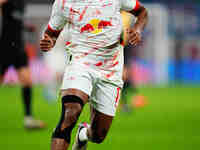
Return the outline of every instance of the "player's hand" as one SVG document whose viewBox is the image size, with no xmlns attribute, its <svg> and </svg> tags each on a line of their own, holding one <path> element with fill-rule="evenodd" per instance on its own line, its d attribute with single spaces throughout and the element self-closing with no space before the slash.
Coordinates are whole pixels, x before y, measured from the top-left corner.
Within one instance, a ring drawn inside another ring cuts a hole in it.
<svg viewBox="0 0 200 150">
<path fill-rule="evenodd" d="M 44 37 L 40 40 L 40 47 L 41 51 L 46 52 L 50 51 L 51 49 L 52 48 L 53 48 L 55 44 L 55 40 L 52 39 L 49 35 L 45 34 L 44 33 Z"/>
<path fill-rule="evenodd" d="M 127 29 L 128 39 L 128 41 L 131 45 L 136 46 L 141 42 L 142 38 L 141 31 L 137 29 L 133 28 L 131 29 Z"/>
</svg>

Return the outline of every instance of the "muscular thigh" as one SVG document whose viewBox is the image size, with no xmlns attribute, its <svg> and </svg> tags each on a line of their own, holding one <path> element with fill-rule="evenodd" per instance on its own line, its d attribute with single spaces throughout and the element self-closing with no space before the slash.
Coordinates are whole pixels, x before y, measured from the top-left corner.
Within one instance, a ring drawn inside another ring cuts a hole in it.
<svg viewBox="0 0 200 150">
<path fill-rule="evenodd" d="M 93 80 L 88 71 L 80 66 L 68 65 L 64 74 L 63 81 L 61 88 L 61 90 L 62 96 L 71 95 L 75 95 L 81 98 L 82 99 L 87 99 L 90 97 L 93 87 L 93 83 L 92 85 Z"/>
</svg>

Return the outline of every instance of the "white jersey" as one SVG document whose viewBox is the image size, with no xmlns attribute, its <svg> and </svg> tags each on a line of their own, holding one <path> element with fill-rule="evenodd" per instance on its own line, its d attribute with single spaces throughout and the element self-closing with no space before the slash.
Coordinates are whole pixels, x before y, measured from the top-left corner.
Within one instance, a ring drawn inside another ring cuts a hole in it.
<svg viewBox="0 0 200 150">
<path fill-rule="evenodd" d="M 49 29 L 55 32 L 62 30 L 66 23 L 70 24 L 69 30 L 71 39 L 67 43 L 73 55 L 72 63 L 82 65 L 88 66 L 96 69 L 102 75 L 106 78 L 110 80 L 120 80 L 119 82 L 121 83 L 121 77 L 123 65 L 123 49 L 118 46 L 120 37 L 122 30 L 122 22 L 120 12 L 120 10 L 130 11 L 139 8 L 139 4 L 138 0 L 55 0 L 53 7 L 52 14 L 48 26 Z M 116 48 L 111 46 L 116 45 Z"/>
<path fill-rule="evenodd" d="M 134 9 L 137 9 L 139 4 L 137 0 L 55 0 L 53 7 L 51 18 L 49 23 L 49 27 L 53 30 L 57 31 L 62 29 L 67 22 L 71 23 L 72 28 L 71 32 L 72 42 L 74 44 L 83 45 L 89 47 L 105 47 L 113 44 L 120 40 L 119 39 L 122 29 L 122 23 L 120 14 L 120 10 L 130 11 Z"/>
</svg>

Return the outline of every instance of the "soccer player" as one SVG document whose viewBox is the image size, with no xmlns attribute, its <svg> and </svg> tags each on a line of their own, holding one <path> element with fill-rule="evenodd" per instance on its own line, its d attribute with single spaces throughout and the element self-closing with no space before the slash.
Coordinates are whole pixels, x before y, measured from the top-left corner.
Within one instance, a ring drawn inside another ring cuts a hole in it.
<svg viewBox="0 0 200 150">
<path fill-rule="evenodd" d="M 134 47 L 133 45 L 129 44 L 127 40 L 128 36 L 126 32 L 127 29 L 130 29 L 130 27 L 133 27 L 134 23 L 135 20 L 134 20 L 133 16 L 129 13 L 125 11 L 121 11 L 122 20 L 123 26 L 123 33 L 121 38 L 124 40 L 124 63 L 123 74 L 123 78 L 124 84 L 123 89 L 121 93 L 121 107 L 123 112 L 131 112 L 131 108 L 128 104 L 128 98 L 127 96 L 130 89 L 132 93 L 136 92 L 136 88 L 134 87 L 130 81 L 130 77 L 131 71 L 130 65 L 132 56 L 132 50 Z"/>
<path fill-rule="evenodd" d="M 2 11 L 2 34 L 0 38 L 0 44 L 2 51 L 1 55 L 0 56 L 0 81 L 2 84 L 3 78 L 3 77 L 9 66 L 12 65 L 16 68 L 20 83 L 21 83 L 22 87 L 22 97 L 24 105 L 25 113 L 24 122 L 24 126 L 27 128 L 42 128 L 44 127 L 44 123 L 38 120 L 33 119 L 31 105 L 32 107 L 32 83 L 31 78 L 30 71 L 28 67 L 28 63 L 27 56 L 24 50 L 23 35 L 24 24 L 23 23 L 24 5 L 24 1 L 22 0 L 0 0 L 0 3 Z M 30 30 L 33 27 L 29 27 Z"/>
<path fill-rule="evenodd" d="M 62 103 L 62 111 L 59 123 L 54 131 L 52 136 L 51 147 L 52 150 L 64 150 L 68 149 L 70 142 L 71 132 L 75 125 L 82 111 L 85 104 L 89 102 L 91 106 L 91 124 L 83 123 L 79 125 L 75 142 L 72 147 L 72 150 L 86 150 L 88 140 L 95 143 L 102 143 L 106 136 L 112 123 L 120 97 L 120 92 L 123 85 L 122 77 L 123 65 L 123 47 L 120 43 L 120 37 L 122 30 L 122 23 L 120 13 L 120 8 L 131 13 L 137 17 L 137 20 L 133 28 L 127 31 L 129 36 L 128 41 L 135 46 L 141 41 L 141 33 L 147 22 L 147 10 L 140 4 L 138 0 L 59 0 L 55 0 L 53 7 L 52 14 L 47 28 L 43 37 L 40 42 L 40 47 L 42 51 L 47 52 L 53 47 L 60 32 L 67 22 L 70 24 L 70 32 L 71 40 L 68 46 L 72 53 L 72 58 L 70 63 L 66 68 L 61 89 Z"/>
</svg>

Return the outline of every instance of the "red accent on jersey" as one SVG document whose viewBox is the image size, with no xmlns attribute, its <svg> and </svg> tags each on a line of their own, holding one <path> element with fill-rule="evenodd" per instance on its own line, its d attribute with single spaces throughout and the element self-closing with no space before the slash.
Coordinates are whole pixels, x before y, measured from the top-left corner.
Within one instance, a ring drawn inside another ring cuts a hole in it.
<svg viewBox="0 0 200 150">
<path fill-rule="evenodd" d="M 116 71 L 112 71 L 111 73 L 107 74 L 106 73 L 106 78 L 109 78 L 114 75 Z"/>
<path fill-rule="evenodd" d="M 99 62 L 94 65 L 98 67 L 103 65 L 103 63 L 101 62 Z"/>
<path fill-rule="evenodd" d="M 71 7 L 70 9 L 70 13 L 75 14 L 76 13 L 80 15 L 80 12 L 75 10 Z"/>
<path fill-rule="evenodd" d="M 111 3 L 107 3 L 109 4 L 105 4 L 101 7 L 111 6 L 113 4 Z"/>
<path fill-rule="evenodd" d="M 83 18 L 83 17 L 85 14 L 88 7 L 89 6 L 86 6 L 80 15 L 79 20 L 77 21 L 81 21 Z"/>
<path fill-rule="evenodd" d="M 107 21 L 101 20 L 98 25 L 98 29 L 102 29 L 108 26 L 112 26 L 111 22 L 109 21 Z"/>
<path fill-rule="evenodd" d="M 81 26 L 81 30 L 80 33 L 87 32 L 89 32 L 94 31 L 94 27 L 90 24 L 88 24 L 84 25 L 82 28 Z"/>
<path fill-rule="evenodd" d="M 109 66 L 109 68 L 112 68 L 119 64 L 119 61 L 116 61 L 115 63 Z"/>
<path fill-rule="evenodd" d="M 136 4 L 134 8 L 132 9 L 135 11 L 137 11 L 140 7 L 141 6 L 139 2 L 139 0 L 136 0 Z"/>
<path fill-rule="evenodd" d="M 47 27 L 50 32 L 51 30 L 51 32 L 56 34 L 56 35 L 60 33 L 62 30 L 57 30 L 53 29 L 48 23 L 48 27 Z"/>
<path fill-rule="evenodd" d="M 64 44 L 69 45 L 72 43 L 68 41 Z"/>
</svg>

